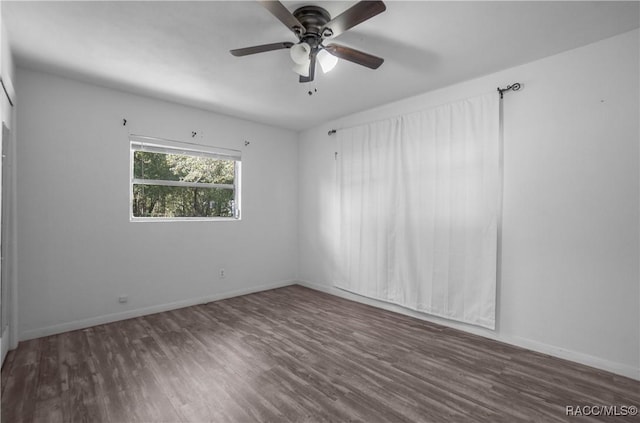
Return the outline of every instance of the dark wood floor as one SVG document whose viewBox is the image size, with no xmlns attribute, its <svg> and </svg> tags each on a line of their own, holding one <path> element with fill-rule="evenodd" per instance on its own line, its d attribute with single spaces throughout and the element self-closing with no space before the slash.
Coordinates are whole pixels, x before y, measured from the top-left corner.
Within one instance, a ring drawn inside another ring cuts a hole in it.
<svg viewBox="0 0 640 423">
<path fill-rule="evenodd" d="M 640 405 L 640 382 L 357 303 L 297 286 L 293 286 L 23 342 L 8 356 L 2 371 L 2 422 L 324 422 L 437 422 L 596 421 L 592 419 L 565 416 L 565 405 Z M 631 417 L 618 417 L 618 421 L 639 421 Z"/>
</svg>

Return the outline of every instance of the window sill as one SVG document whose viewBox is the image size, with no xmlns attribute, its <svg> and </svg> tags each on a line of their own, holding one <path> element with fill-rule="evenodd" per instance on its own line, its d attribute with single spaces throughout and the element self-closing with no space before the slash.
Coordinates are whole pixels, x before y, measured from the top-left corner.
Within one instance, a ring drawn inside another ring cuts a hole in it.
<svg viewBox="0 0 640 423">
<path fill-rule="evenodd" d="M 164 223 L 173 222 L 218 222 L 237 221 L 241 221 L 241 218 L 227 217 L 193 217 L 171 218 L 153 218 L 137 217 L 139 218 L 130 217 L 129 221 L 133 223 L 148 222 L 160 222 Z"/>
</svg>

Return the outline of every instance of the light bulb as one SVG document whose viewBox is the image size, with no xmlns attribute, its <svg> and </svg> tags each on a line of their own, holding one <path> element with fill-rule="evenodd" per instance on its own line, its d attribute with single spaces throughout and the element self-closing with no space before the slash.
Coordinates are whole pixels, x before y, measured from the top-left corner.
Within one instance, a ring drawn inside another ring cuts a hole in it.
<svg viewBox="0 0 640 423">
<path fill-rule="evenodd" d="M 330 72 L 336 65 L 339 59 L 323 49 L 319 51 L 316 57 L 319 62 L 324 73 Z"/>
<path fill-rule="evenodd" d="M 290 48 L 290 56 L 294 62 L 300 65 L 309 61 L 309 55 L 311 51 L 311 46 L 307 43 L 303 42 L 298 44 L 294 45 Z"/>
</svg>

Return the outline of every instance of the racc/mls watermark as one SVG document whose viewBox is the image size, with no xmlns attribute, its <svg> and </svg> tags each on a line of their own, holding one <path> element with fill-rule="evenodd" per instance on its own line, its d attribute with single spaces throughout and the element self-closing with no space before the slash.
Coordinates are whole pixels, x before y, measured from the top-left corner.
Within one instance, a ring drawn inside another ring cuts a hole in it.
<svg viewBox="0 0 640 423">
<path fill-rule="evenodd" d="M 634 416 L 638 415 L 638 407 L 634 405 L 568 405 L 564 407 L 566 416 L 622 416 L 620 417 L 629 416 Z"/>
</svg>

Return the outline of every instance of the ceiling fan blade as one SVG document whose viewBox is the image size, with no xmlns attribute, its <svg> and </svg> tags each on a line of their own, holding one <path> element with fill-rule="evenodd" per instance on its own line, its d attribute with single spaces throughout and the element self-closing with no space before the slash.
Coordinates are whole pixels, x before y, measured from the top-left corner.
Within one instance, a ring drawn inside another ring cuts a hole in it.
<svg viewBox="0 0 640 423">
<path fill-rule="evenodd" d="M 325 47 L 325 50 L 336 57 L 373 69 L 377 69 L 384 61 L 384 59 L 379 57 L 374 56 L 367 53 L 344 46 L 335 44 L 331 44 Z"/>
<path fill-rule="evenodd" d="M 345 11 L 327 23 L 323 28 L 321 33 L 325 33 L 325 29 L 330 29 L 333 37 L 337 36 L 349 29 L 369 19 L 386 10 L 386 7 L 383 1 L 361 1 Z"/>
<path fill-rule="evenodd" d="M 265 8 L 286 26 L 300 38 L 301 35 L 305 33 L 305 28 L 298 20 L 280 1 L 274 0 L 258 0 L 261 5 Z"/>
<path fill-rule="evenodd" d="M 307 77 L 301 75 L 299 79 L 300 84 L 301 83 L 310 82 L 314 80 L 316 63 L 316 54 L 312 54 L 310 59 L 309 72 L 309 76 Z"/>
<path fill-rule="evenodd" d="M 237 57 L 249 55 L 264 52 L 276 50 L 289 48 L 293 46 L 293 42 L 280 42 L 278 43 L 274 43 L 243 48 L 231 50 L 229 51 L 232 55 Z"/>
</svg>

